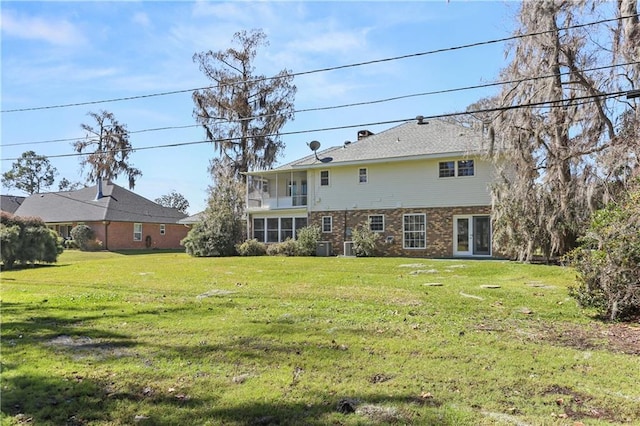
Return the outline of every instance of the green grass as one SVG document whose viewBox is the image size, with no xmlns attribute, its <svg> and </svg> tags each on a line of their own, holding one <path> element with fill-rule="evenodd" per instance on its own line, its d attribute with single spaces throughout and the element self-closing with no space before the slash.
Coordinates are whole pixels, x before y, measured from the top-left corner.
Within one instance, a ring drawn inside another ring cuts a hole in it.
<svg viewBox="0 0 640 426">
<path fill-rule="evenodd" d="M 571 269 L 493 261 L 356 258 L 192 258 L 180 253 L 86 253 L 64 252 L 57 265 L 2 272 L 2 424 L 140 425 L 362 425 L 381 424 L 450 425 L 492 425 L 640 424 L 640 363 L 638 355 L 621 353 L 606 338 L 609 325 L 597 323 L 578 308 L 566 290 L 575 277 Z"/>
</svg>

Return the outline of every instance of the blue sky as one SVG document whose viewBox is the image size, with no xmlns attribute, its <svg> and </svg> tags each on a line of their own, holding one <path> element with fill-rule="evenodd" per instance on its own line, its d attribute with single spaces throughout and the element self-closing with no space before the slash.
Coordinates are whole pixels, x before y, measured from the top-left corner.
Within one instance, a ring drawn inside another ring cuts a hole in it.
<svg viewBox="0 0 640 426">
<path fill-rule="evenodd" d="M 132 2 L 2 2 L 2 111 L 128 97 L 202 87 L 210 84 L 192 60 L 194 52 L 226 49 L 236 31 L 262 28 L 268 36 L 269 46 L 260 50 L 255 64 L 259 74 L 272 75 L 283 69 L 302 72 L 429 51 L 511 36 L 519 3 L 503 1 L 440 0 L 403 2 L 185 2 L 144 1 Z M 505 65 L 505 42 L 296 77 L 297 94 L 294 107 L 298 110 L 333 106 L 489 83 L 499 79 L 499 72 Z M 80 124 L 93 124 L 86 113 L 106 109 L 131 131 L 195 124 L 190 93 L 135 99 L 135 100 L 1 114 L 1 171 L 11 168 L 12 160 L 28 149 L 47 156 L 59 172 L 58 178 L 83 181 L 78 157 L 52 158 L 73 152 L 70 141 L 39 143 L 35 142 L 83 137 Z M 354 128 L 287 135 L 283 137 L 286 147 L 279 165 L 309 154 L 308 142 L 315 139 L 325 148 L 355 140 L 357 131 L 365 128 L 376 133 L 392 126 L 366 124 L 460 111 L 479 99 L 496 93 L 496 87 L 410 98 L 365 106 L 299 113 L 282 131 L 293 132 L 344 126 Z M 210 178 L 206 169 L 215 152 L 211 143 L 134 152 L 131 157 L 132 164 L 143 172 L 134 191 L 152 200 L 175 189 L 190 201 L 190 214 L 204 209 Z M 130 134 L 133 148 L 204 140 L 204 130 L 194 127 Z M 125 178 L 115 182 L 127 187 Z"/>
</svg>

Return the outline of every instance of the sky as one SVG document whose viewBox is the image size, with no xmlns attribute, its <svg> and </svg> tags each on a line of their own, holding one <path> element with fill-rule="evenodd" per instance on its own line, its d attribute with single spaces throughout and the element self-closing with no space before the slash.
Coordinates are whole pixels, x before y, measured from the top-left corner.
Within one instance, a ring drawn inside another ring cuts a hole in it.
<svg viewBox="0 0 640 426">
<path fill-rule="evenodd" d="M 195 125 L 190 90 L 212 84 L 192 60 L 195 53 L 228 49 L 236 32 L 260 28 L 267 34 L 269 45 L 259 49 L 255 62 L 256 74 L 270 76 L 284 69 L 300 73 L 373 61 L 381 62 L 296 76 L 295 119 L 284 126 L 282 139 L 286 147 L 277 161 L 280 165 L 310 154 L 308 142 L 318 140 L 323 149 L 356 140 L 357 131 L 365 129 L 377 133 L 396 125 L 379 123 L 463 111 L 473 102 L 498 93 L 496 87 L 408 97 L 392 101 L 306 112 L 302 110 L 346 105 L 491 83 L 500 79 L 499 72 L 507 65 L 505 57 L 506 41 L 465 48 L 452 48 L 512 36 L 519 3 L 506 1 L 435 0 L 431 1 L 220 2 L 216 1 L 167 1 L 51 2 L 1 1 L 1 119 L 0 168 L 5 173 L 19 155 L 28 150 L 47 156 L 58 172 L 54 192 L 60 179 L 85 182 L 78 156 L 64 156 L 73 153 L 72 141 L 84 137 L 80 124 L 94 124 L 87 113 L 107 110 L 129 129 L 133 148 L 206 141 L 203 129 Z M 152 200 L 176 190 L 190 202 L 190 215 L 204 209 L 211 178 L 207 169 L 216 152 L 210 142 L 166 148 L 142 149 L 131 154 L 131 164 L 142 171 L 133 191 Z M 2 194 L 23 195 L 19 191 L 2 188 Z M 179 129 L 139 132 L 166 127 L 184 127 Z M 125 176 L 114 182 L 128 188 Z M 184 91 L 172 95 L 148 96 L 173 91 Z M 55 108 L 43 108 L 71 104 L 85 104 Z"/>
</svg>

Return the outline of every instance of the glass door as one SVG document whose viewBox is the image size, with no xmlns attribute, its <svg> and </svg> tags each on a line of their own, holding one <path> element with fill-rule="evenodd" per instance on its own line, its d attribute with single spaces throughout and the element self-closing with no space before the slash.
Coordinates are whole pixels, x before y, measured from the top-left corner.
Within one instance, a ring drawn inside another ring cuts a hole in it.
<svg viewBox="0 0 640 426">
<path fill-rule="evenodd" d="M 473 216 L 473 255 L 484 255 L 486 256 L 491 254 L 491 225 L 489 216 Z"/>
<path fill-rule="evenodd" d="M 471 223 L 471 216 L 459 216 L 454 218 L 454 255 L 470 255 L 471 253 L 472 236 L 470 227 Z"/>
</svg>

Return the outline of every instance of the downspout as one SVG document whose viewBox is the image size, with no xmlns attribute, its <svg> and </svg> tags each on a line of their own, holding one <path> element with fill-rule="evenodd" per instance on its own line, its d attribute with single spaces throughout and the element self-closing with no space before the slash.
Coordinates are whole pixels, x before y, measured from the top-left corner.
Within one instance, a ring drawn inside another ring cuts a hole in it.
<svg viewBox="0 0 640 426">
<path fill-rule="evenodd" d="M 108 250 L 108 227 L 110 223 L 110 221 L 103 221 L 104 227 L 104 236 L 105 234 L 104 249 L 107 250 Z"/>
</svg>

